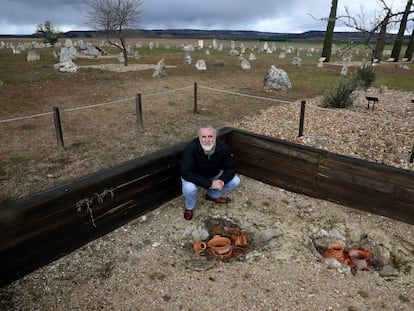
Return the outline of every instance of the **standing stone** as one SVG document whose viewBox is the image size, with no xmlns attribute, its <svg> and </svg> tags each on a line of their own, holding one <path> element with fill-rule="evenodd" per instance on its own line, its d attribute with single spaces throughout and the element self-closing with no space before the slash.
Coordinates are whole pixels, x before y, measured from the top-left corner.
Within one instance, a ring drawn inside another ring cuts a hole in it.
<svg viewBox="0 0 414 311">
<path fill-rule="evenodd" d="M 235 57 L 240 55 L 240 52 L 239 51 L 235 49 L 231 49 L 228 53 L 229 55 Z"/>
<path fill-rule="evenodd" d="M 326 57 L 320 57 L 318 61 L 317 67 L 321 68 L 325 65 L 323 64 L 326 59 Z"/>
<path fill-rule="evenodd" d="M 197 45 L 198 49 L 203 49 L 204 45 L 204 40 L 198 40 L 198 47 Z"/>
<path fill-rule="evenodd" d="M 65 43 L 65 47 L 61 48 L 60 57 L 60 62 L 54 65 L 54 68 L 57 69 L 62 72 L 77 72 L 79 68 L 72 60 L 77 58 L 77 51 L 75 47 L 73 45 L 71 40 L 66 38 Z"/>
<path fill-rule="evenodd" d="M 291 82 L 287 74 L 283 69 L 279 69 L 272 65 L 270 69 L 266 74 L 264 80 L 264 89 L 266 90 L 270 90 L 275 89 L 273 90 L 291 91 L 292 87 Z"/>
<path fill-rule="evenodd" d="M 241 62 L 241 67 L 244 71 L 245 70 L 251 69 L 251 66 L 249 62 L 245 59 L 244 58 Z"/>
<path fill-rule="evenodd" d="M 207 67 L 205 61 L 201 59 L 200 59 L 196 62 L 195 66 L 197 70 L 207 70 Z"/>
<path fill-rule="evenodd" d="M 254 53 L 250 53 L 249 56 L 249 58 L 247 59 L 251 60 L 249 61 L 256 60 L 256 57 Z"/>
<path fill-rule="evenodd" d="M 215 39 L 213 39 L 213 49 L 215 50 L 219 49 L 218 48 L 217 40 Z"/>
<path fill-rule="evenodd" d="M 27 56 L 27 61 L 35 61 L 40 60 L 40 54 L 35 50 L 29 50 Z"/>
<path fill-rule="evenodd" d="M 348 67 L 345 65 L 343 65 L 341 71 L 340 75 L 342 76 L 346 76 L 348 72 Z"/>
<path fill-rule="evenodd" d="M 165 74 L 165 70 L 166 66 L 164 58 L 162 58 L 158 63 L 152 76 L 155 78 L 160 78 L 164 76 Z"/>
<path fill-rule="evenodd" d="M 184 63 L 186 64 L 190 64 L 192 63 L 192 59 L 191 55 L 187 54 L 184 56 Z"/>
<path fill-rule="evenodd" d="M 77 58 L 77 51 L 75 47 L 73 45 L 71 40 L 66 38 L 65 43 L 63 48 L 61 48 L 60 57 L 60 62 L 63 63 L 68 61 L 72 61 Z"/>
<path fill-rule="evenodd" d="M 295 56 L 292 60 L 291 64 L 295 66 L 301 66 L 302 60 L 300 57 Z"/>
</svg>

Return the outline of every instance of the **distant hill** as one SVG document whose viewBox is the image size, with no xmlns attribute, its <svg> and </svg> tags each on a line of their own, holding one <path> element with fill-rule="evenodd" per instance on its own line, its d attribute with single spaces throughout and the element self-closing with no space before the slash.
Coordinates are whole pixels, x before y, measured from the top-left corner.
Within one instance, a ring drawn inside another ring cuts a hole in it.
<svg viewBox="0 0 414 311">
<path fill-rule="evenodd" d="M 326 31 L 317 31 L 313 30 L 302 33 L 279 33 L 252 31 L 230 30 L 206 30 L 184 29 L 154 29 L 152 30 L 128 30 L 127 37 L 146 38 L 183 38 L 206 39 L 231 40 L 269 41 L 283 41 L 287 42 L 292 41 L 323 42 Z M 334 32 L 334 42 L 360 42 L 364 39 L 363 34 L 356 32 Z M 104 36 L 103 32 L 88 30 L 81 30 L 79 31 L 71 31 L 63 33 L 64 38 L 78 38 L 97 37 Z M 1 38 L 10 37 L 38 37 L 36 34 L 24 36 L 0 35 Z M 395 34 L 389 34 L 387 38 L 387 43 L 392 44 L 395 38 Z M 405 36 L 405 40 L 408 42 L 410 36 Z"/>
</svg>

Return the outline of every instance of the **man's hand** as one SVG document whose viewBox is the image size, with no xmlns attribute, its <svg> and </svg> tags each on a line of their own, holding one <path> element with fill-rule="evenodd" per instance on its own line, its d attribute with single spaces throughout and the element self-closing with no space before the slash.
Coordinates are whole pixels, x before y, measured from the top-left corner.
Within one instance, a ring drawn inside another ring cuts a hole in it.
<svg viewBox="0 0 414 311">
<path fill-rule="evenodd" d="M 224 185 L 224 181 L 223 181 L 219 179 L 217 180 L 213 180 L 212 183 L 211 188 L 221 191 L 223 189 Z"/>
</svg>

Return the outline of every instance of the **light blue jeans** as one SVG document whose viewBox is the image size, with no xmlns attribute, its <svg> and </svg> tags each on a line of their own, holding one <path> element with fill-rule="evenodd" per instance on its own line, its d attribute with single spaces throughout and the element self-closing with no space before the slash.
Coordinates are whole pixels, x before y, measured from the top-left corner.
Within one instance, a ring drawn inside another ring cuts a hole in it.
<svg viewBox="0 0 414 311">
<path fill-rule="evenodd" d="M 184 196 L 186 209 L 192 210 L 196 206 L 197 194 L 198 186 L 193 183 L 186 180 L 181 177 L 182 185 L 182 192 Z M 207 194 L 212 198 L 217 198 L 223 195 L 239 185 L 240 179 L 236 174 L 233 179 L 226 183 L 221 191 L 214 189 L 208 189 Z M 218 179 L 222 175 L 222 171 L 217 175 L 209 179 L 212 181 Z"/>
</svg>

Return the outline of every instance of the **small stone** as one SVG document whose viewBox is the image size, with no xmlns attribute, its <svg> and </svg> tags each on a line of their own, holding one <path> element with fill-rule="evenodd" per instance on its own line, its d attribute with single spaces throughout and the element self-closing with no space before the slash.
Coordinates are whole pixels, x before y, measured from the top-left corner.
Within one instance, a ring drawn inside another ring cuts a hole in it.
<svg viewBox="0 0 414 311">
<path fill-rule="evenodd" d="M 383 277 L 385 277 L 398 276 L 399 272 L 398 269 L 397 269 L 390 265 L 386 265 L 379 271 L 379 275 Z"/>
</svg>

